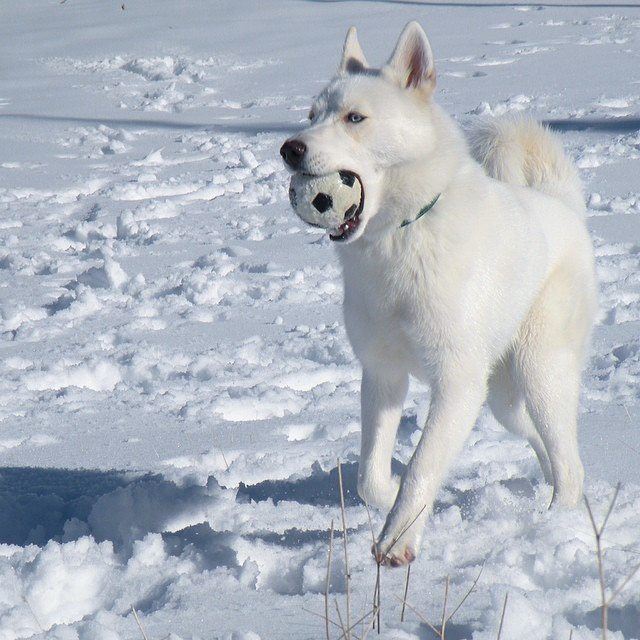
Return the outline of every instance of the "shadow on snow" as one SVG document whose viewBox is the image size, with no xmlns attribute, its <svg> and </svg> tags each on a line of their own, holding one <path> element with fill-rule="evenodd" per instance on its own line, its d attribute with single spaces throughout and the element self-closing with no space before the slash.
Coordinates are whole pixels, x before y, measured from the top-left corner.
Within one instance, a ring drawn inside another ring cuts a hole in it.
<svg viewBox="0 0 640 640">
<path fill-rule="evenodd" d="M 303 129 L 302 123 L 284 122 L 228 122 L 224 123 L 206 122 L 182 122 L 175 120 L 124 118 L 109 118 L 44 115 L 24 113 L 0 113 L 0 120 L 15 121 L 23 120 L 37 122 L 56 122 L 80 125 L 105 125 L 111 127 L 139 127 L 153 129 L 198 130 L 225 133 L 242 133 L 252 135 L 263 133 L 277 133 L 290 134 Z M 542 122 L 558 132 L 577 131 L 601 131 L 619 133 L 640 130 L 640 116 L 628 116 L 615 118 L 559 119 L 542 120 Z M 336 2 L 343 0 L 330 0 Z"/>
</svg>

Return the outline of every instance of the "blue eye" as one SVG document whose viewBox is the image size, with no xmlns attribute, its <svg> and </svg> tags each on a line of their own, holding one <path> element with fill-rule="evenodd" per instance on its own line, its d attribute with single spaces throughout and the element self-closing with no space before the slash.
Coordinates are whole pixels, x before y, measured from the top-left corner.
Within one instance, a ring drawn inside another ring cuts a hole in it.
<svg viewBox="0 0 640 640">
<path fill-rule="evenodd" d="M 366 117 L 356 112 L 349 112 L 346 118 L 348 122 L 353 123 L 360 123 L 366 119 Z"/>
</svg>

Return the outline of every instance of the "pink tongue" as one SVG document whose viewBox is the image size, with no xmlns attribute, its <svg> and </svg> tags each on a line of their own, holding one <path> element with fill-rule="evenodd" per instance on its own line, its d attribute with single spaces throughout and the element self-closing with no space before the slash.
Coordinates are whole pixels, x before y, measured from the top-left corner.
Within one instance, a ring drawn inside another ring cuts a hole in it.
<svg viewBox="0 0 640 640">
<path fill-rule="evenodd" d="M 344 233 L 353 229 L 356 225 L 355 219 L 351 219 L 343 223 L 340 227 L 341 232 Z"/>
<path fill-rule="evenodd" d="M 339 237 L 352 230 L 357 226 L 357 222 L 356 217 L 348 220 L 343 223 L 338 227 L 338 231 L 340 232 L 339 236 L 334 237 Z"/>
</svg>

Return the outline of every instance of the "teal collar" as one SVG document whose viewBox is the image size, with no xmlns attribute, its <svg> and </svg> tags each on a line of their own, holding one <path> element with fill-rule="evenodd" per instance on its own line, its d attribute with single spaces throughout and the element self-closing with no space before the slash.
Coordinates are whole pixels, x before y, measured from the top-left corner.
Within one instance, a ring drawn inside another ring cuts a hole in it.
<svg viewBox="0 0 640 640">
<path fill-rule="evenodd" d="M 439 193 L 427 204 L 420 210 L 418 214 L 414 219 L 410 220 L 405 220 L 401 223 L 400 228 L 402 228 L 418 220 L 424 215 L 431 210 L 438 200 L 441 194 Z"/>
</svg>

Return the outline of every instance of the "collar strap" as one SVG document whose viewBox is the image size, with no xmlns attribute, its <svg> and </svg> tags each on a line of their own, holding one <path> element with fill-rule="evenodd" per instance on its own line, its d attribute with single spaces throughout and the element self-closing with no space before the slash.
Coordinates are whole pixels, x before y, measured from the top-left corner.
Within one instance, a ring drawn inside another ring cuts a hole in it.
<svg viewBox="0 0 640 640">
<path fill-rule="evenodd" d="M 414 219 L 410 220 L 405 220 L 401 223 L 400 228 L 402 228 L 416 221 L 432 209 L 438 200 L 441 194 L 439 193 L 427 204 L 420 210 L 418 214 Z"/>
</svg>

